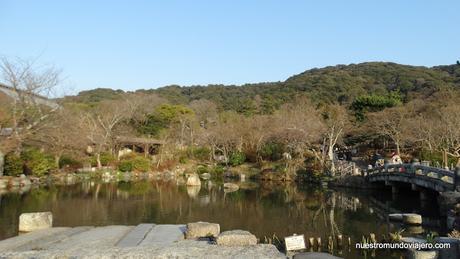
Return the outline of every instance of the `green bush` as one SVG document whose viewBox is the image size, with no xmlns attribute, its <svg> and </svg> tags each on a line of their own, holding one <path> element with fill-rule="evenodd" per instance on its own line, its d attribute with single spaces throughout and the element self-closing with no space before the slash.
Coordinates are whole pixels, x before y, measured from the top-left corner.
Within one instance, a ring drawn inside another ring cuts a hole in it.
<svg viewBox="0 0 460 259">
<path fill-rule="evenodd" d="M 214 167 L 210 170 L 210 171 L 212 175 L 217 176 L 222 175 L 224 173 L 225 169 L 222 165 L 218 165 Z"/>
<path fill-rule="evenodd" d="M 197 171 L 198 174 L 208 173 L 209 171 L 207 167 L 205 166 L 198 166 Z"/>
<path fill-rule="evenodd" d="M 23 170 L 24 162 L 21 157 L 13 153 L 12 153 L 5 155 L 5 159 L 4 170 L 6 175 L 11 176 L 18 176 L 22 174 Z"/>
<path fill-rule="evenodd" d="M 259 153 L 263 159 L 267 160 L 276 161 L 282 158 L 283 148 L 284 147 L 280 144 L 272 142 L 270 142 L 263 145 Z"/>
<path fill-rule="evenodd" d="M 118 165 L 118 170 L 120 170 L 122 172 L 131 172 L 133 169 L 132 160 L 123 160 L 125 161 L 120 161 L 120 163 Z"/>
<path fill-rule="evenodd" d="M 118 169 L 123 172 L 137 171 L 140 172 L 146 172 L 150 170 L 150 160 L 147 158 L 141 156 L 133 155 L 129 155 L 127 156 L 123 156 L 120 161 L 118 165 Z"/>
<path fill-rule="evenodd" d="M 83 163 L 80 161 L 68 156 L 62 156 L 59 161 L 59 168 L 69 167 L 72 168 L 79 168 L 83 167 Z"/>
<path fill-rule="evenodd" d="M 229 162 L 232 166 L 237 166 L 243 164 L 246 160 L 246 156 L 243 152 L 239 152 L 237 151 L 235 152 L 234 152 L 230 155 Z"/>
<path fill-rule="evenodd" d="M 115 163 L 116 159 L 117 160 L 115 156 L 109 153 L 108 153 L 105 152 L 100 154 L 100 159 L 102 166 L 107 166 Z M 93 166 L 97 166 L 97 159 L 96 155 L 91 158 L 91 165 Z"/>
<path fill-rule="evenodd" d="M 35 176 L 40 177 L 45 175 L 49 173 L 52 169 L 56 169 L 55 161 L 53 156 L 44 153 L 39 150 L 34 148 L 30 148 L 21 153 L 21 157 L 25 163 L 26 171 Z"/>
<path fill-rule="evenodd" d="M 180 156 L 179 159 L 179 163 L 182 164 L 186 164 L 188 162 L 188 158 L 185 156 Z"/>
<path fill-rule="evenodd" d="M 201 161 L 205 161 L 209 160 L 211 154 L 211 150 L 209 148 L 205 147 L 189 147 L 187 150 L 187 154 L 189 158 L 192 158 Z"/>
<path fill-rule="evenodd" d="M 432 165 L 438 164 L 439 166 L 443 165 L 443 157 L 441 152 L 431 152 L 428 150 L 421 150 L 419 156 L 419 160 L 422 161 L 430 161 Z M 455 165 L 457 161 L 457 159 L 450 156 L 448 158 L 448 165 L 450 166 L 451 164 Z"/>
</svg>

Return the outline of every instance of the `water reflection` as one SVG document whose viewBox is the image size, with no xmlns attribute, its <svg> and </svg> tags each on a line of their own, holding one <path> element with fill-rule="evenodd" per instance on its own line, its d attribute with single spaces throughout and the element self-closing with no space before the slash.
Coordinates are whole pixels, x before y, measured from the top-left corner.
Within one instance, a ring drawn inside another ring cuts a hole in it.
<svg viewBox="0 0 460 259">
<path fill-rule="evenodd" d="M 176 180 L 163 180 L 135 182 L 113 182 L 105 183 L 88 181 L 68 186 L 48 186 L 24 192 L 10 193 L 1 195 L 0 206 L 0 239 L 17 235 L 19 213 L 39 211 L 53 211 L 55 226 L 109 225 L 114 224 L 134 225 L 143 222 L 166 223 L 182 223 L 198 221 L 216 222 L 220 224 L 222 230 L 237 229 L 248 229 L 262 240 L 275 234 L 279 237 L 295 234 L 303 234 L 307 237 L 322 237 L 324 245 L 328 236 L 344 235 L 351 236 L 352 244 L 371 232 L 379 236 L 399 227 L 387 223 L 385 206 L 391 205 L 397 207 L 401 205 L 389 198 L 373 196 L 368 193 L 352 193 L 343 191 L 323 190 L 315 187 L 276 182 L 248 182 L 238 183 L 239 190 L 226 193 L 221 183 L 207 181 L 197 188 L 177 184 Z M 409 231 L 416 234 L 424 231 L 419 227 Z M 352 257 L 357 251 L 352 251 L 341 256 Z"/>
</svg>

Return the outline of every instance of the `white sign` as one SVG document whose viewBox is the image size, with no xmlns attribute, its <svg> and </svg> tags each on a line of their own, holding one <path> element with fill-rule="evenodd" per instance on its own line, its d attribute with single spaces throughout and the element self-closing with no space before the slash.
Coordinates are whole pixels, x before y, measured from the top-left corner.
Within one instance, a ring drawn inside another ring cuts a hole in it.
<svg viewBox="0 0 460 259">
<path fill-rule="evenodd" d="M 292 235 L 294 236 L 285 237 L 285 243 L 287 252 L 288 251 L 297 250 L 301 250 L 306 248 L 305 244 L 304 235 Z"/>
</svg>

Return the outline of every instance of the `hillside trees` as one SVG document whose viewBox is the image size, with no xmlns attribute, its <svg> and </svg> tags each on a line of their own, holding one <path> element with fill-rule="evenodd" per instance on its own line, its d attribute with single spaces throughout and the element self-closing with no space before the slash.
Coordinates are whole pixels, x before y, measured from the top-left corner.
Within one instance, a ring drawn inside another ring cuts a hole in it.
<svg viewBox="0 0 460 259">
<path fill-rule="evenodd" d="M 375 113 L 369 115 L 369 119 L 368 123 L 370 129 L 378 135 L 388 138 L 394 143 L 396 150 L 396 154 L 401 154 L 401 148 L 412 140 L 412 134 L 413 126 L 414 128 L 413 120 L 415 116 L 414 110 L 408 105 L 406 106 L 400 106 L 386 109 L 382 111 Z"/>
</svg>

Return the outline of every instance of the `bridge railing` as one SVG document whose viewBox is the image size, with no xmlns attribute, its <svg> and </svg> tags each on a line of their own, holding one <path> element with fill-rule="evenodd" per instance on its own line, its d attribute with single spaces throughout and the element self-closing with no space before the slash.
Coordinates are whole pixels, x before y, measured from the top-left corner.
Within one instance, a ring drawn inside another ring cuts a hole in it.
<svg viewBox="0 0 460 259">
<path fill-rule="evenodd" d="M 441 183 L 450 187 L 454 190 L 456 190 L 458 185 L 460 188 L 460 169 L 457 169 L 457 171 L 453 171 L 445 169 L 426 166 L 418 164 L 389 164 L 384 166 L 372 168 L 367 170 L 366 176 L 370 177 L 374 175 L 387 174 L 394 174 L 409 175 L 412 177 L 416 177 L 425 178 L 434 181 L 438 181 Z"/>
</svg>

